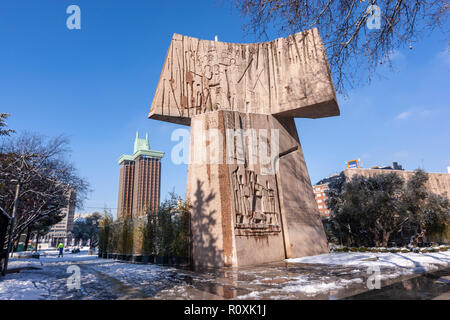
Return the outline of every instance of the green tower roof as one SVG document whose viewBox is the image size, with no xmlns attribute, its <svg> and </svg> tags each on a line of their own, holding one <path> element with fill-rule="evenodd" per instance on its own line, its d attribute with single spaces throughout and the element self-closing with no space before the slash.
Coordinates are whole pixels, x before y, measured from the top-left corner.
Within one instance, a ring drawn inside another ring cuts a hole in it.
<svg viewBox="0 0 450 320">
<path fill-rule="evenodd" d="M 136 158 L 142 155 L 148 156 L 161 159 L 164 155 L 165 153 L 160 151 L 156 151 L 150 150 L 150 147 L 148 137 L 148 133 L 146 133 L 146 137 L 144 138 L 139 138 L 139 136 L 138 132 L 136 132 L 136 136 L 134 144 L 134 151 L 133 155 L 123 155 L 119 158 L 118 163 L 120 164 L 124 161 L 128 160 L 129 161 L 135 161 Z"/>
</svg>

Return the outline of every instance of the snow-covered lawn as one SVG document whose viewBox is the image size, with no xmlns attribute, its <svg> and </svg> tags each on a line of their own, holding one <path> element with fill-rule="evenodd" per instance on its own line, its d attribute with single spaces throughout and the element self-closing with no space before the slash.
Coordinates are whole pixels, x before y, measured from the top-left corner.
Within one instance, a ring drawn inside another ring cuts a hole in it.
<svg viewBox="0 0 450 320">
<path fill-rule="evenodd" d="M 450 250 L 448 251 L 429 253 L 357 253 L 332 253 L 293 259 L 288 259 L 285 261 L 292 263 L 303 263 L 318 264 L 367 267 L 371 266 L 388 267 L 395 267 L 408 269 L 411 273 L 420 272 L 432 271 L 442 267 L 446 267 L 450 266 Z"/>
<path fill-rule="evenodd" d="M 298 265 L 308 264 L 312 266 L 322 265 L 330 270 L 320 275 L 316 273 L 282 276 L 275 278 L 263 278 L 257 279 L 252 283 L 263 283 L 267 281 L 279 282 L 284 279 L 283 287 L 276 286 L 260 291 L 254 291 L 237 298 L 242 299 L 252 299 L 271 298 L 281 292 L 312 297 L 320 295 L 324 299 L 326 294 L 330 298 L 341 290 L 359 287 L 363 289 L 367 288 L 367 279 L 378 267 L 380 271 L 379 281 L 391 281 L 400 277 L 414 274 L 434 271 L 450 267 L 450 251 L 432 253 L 361 253 L 357 252 L 337 253 L 332 253 L 286 260 L 289 264 Z"/>
</svg>

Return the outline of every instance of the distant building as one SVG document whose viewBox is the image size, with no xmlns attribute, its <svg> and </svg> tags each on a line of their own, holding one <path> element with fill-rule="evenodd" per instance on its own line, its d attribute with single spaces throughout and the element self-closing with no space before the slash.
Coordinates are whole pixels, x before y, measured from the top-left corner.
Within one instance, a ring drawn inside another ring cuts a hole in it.
<svg viewBox="0 0 450 320">
<path fill-rule="evenodd" d="M 391 166 L 374 166 L 369 169 L 374 169 L 391 170 L 404 170 L 401 165 L 400 166 L 397 162 L 393 162 L 393 165 Z"/>
<path fill-rule="evenodd" d="M 321 218 L 328 218 L 331 212 L 327 206 L 326 202 L 328 198 L 326 194 L 326 191 L 330 189 L 329 188 L 328 183 L 325 183 L 321 184 L 317 184 L 313 186 L 313 189 L 316 201 L 320 214 Z"/>
<path fill-rule="evenodd" d="M 334 181 L 341 178 L 341 176 L 337 174 L 331 176 L 321 180 L 314 185 L 313 188 L 314 193 L 316 201 L 320 214 L 321 218 L 329 218 L 329 216 L 331 212 L 326 203 L 328 199 L 328 197 L 326 193 L 329 189 L 329 184 Z"/>
<path fill-rule="evenodd" d="M 150 147 L 147 133 L 145 139 L 140 139 L 137 132 L 134 144 L 134 150 L 133 155 L 122 155 L 119 159 L 120 170 L 117 217 L 119 218 L 133 218 L 139 216 L 144 215 L 147 210 L 157 210 L 159 206 L 160 198 L 161 159 L 163 158 L 164 152 L 150 150 Z"/>
<path fill-rule="evenodd" d="M 57 244 L 61 242 L 65 245 L 71 245 L 73 237 L 72 235 L 74 219 L 75 213 L 76 193 L 75 191 L 71 191 L 68 197 L 69 197 L 68 206 L 61 210 L 64 217 L 60 222 L 52 226 L 49 233 L 43 237 L 38 241 L 42 244 L 40 246 L 47 244 L 52 247 L 57 246 Z"/>
</svg>

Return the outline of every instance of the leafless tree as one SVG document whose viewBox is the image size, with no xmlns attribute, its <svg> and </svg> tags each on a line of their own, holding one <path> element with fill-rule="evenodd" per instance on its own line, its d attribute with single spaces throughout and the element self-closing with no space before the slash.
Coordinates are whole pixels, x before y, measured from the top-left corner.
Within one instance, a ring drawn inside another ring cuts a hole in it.
<svg viewBox="0 0 450 320">
<path fill-rule="evenodd" d="M 71 204 L 80 206 L 84 200 L 88 187 L 87 182 L 78 176 L 76 169 L 66 160 L 68 142 L 67 138 L 61 136 L 51 139 L 46 139 L 42 136 L 25 133 L 17 137 L 6 139 L 0 147 L 0 204 L 7 212 L 12 212 L 16 200 L 16 213 L 13 236 L 15 242 L 27 228 L 35 223 L 52 216 L 61 214 L 61 210 Z"/>
<path fill-rule="evenodd" d="M 6 119 L 8 118 L 9 114 L 5 113 L 0 113 L 0 136 L 9 135 L 15 131 L 11 129 L 5 129 L 3 128 L 7 126 Z"/>
<path fill-rule="evenodd" d="M 391 56 L 397 50 L 406 46 L 412 49 L 415 42 L 438 27 L 448 35 L 448 31 L 445 27 L 450 7 L 449 1 L 441 0 L 367 0 L 317 0 L 311 1 L 289 0 L 232 0 L 234 4 L 249 21 L 244 27 L 248 32 L 256 33 L 259 38 L 267 37 L 268 32 L 273 30 L 282 36 L 317 27 L 320 33 L 326 49 L 336 88 L 341 93 L 354 86 L 356 81 L 365 79 L 370 80 L 378 65 L 384 63 L 391 66 Z M 380 25 L 373 28 L 372 23 L 378 14 L 379 9 Z"/>
</svg>

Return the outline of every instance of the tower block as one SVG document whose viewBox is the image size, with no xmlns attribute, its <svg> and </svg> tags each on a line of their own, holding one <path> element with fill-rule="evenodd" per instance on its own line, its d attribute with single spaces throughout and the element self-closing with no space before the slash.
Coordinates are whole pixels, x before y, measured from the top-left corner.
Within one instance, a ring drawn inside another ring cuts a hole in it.
<svg viewBox="0 0 450 320">
<path fill-rule="evenodd" d="M 149 118 L 191 126 L 190 153 L 188 170 L 187 197 L 193 206 L 191 215 L 192 257 L 196 266 L 243 266 L 329 252 L 327 242 L 316 203 L 294 120 L 295 117 L 318 118 L 340 115 L 325 50 L 316 28 L 270 42 L 251 44 L 236 44 L 202 40 L 175 34 L 171 42 L 149 114 Z"/>
</svg>

